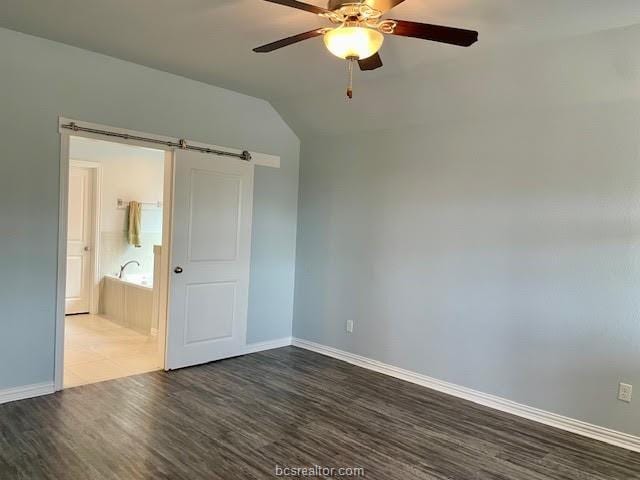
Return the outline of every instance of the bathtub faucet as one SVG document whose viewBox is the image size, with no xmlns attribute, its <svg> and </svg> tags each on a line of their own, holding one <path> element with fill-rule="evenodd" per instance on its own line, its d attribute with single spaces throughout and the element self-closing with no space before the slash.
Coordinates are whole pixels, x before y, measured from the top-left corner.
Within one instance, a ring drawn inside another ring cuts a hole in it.
<svg viewBox="0 0 640 480">
<path fill-rule="evenodd" d="M 120 279 L 122 279 L 125 268 L 130 264 L 134 263 L 139 267 L 140 267 L 140 263 L 138 261 L 134 260 L 126 262 L 124 265 L 123 264 L 120 268 L 120 271 L 118 277 Z"/>
</svg>

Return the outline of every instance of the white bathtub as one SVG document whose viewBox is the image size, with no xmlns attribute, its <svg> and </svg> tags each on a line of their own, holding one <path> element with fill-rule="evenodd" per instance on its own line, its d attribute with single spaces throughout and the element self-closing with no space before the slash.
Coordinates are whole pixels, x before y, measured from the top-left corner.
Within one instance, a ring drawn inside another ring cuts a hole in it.
<svg viewBox="0 0 640 480">
<path fill-rule="evenodd" d="M 114 275 L 104 276 L 101 283 L 100 306 L 100 312 L 110 320 L 118 324 L 147 335 L 151 334 L 157 327 L 153 320 L 154 313 L 153 304 L 154 300 L 153 289 L 153 279 L 151 275 L 137 274 L 130 274 L 121 279 Z"/>
<path fill-rule="evenodd" d="M 152 274 L 146 274 L 125 274 L 121 280 L 115 275 L 107 275 L 111 278 L 135 286 L 147 288 L 153 288 L 153 278 Z"/>
</svg>

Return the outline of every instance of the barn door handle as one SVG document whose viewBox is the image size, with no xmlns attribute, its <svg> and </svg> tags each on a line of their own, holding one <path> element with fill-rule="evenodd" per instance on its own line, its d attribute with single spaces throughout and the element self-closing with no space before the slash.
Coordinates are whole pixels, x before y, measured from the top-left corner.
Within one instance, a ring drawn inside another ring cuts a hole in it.
<svg viewBox="0 0 640 480">
<path fill-rule="evenodd" d="M 183 271 L 182 267 L 178 266 L 176 268 L 175 266 L 174 272 L 177 274 L 181 274 Z"/>
</svg>

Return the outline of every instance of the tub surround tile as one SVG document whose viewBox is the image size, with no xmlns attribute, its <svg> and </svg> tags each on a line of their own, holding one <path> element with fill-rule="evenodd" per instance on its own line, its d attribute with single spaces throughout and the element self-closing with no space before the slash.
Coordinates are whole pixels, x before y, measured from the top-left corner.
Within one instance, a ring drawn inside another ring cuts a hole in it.
<svg viewBox="0 0 640 480">
<path fill-rule="evenodd" d="M 100 235 L 100 270 L 102 276 L 117 274 L 121 265 L 130 260 L 136 260 L 142 265 L 138 266 L 134 264 L 128 266 L 126 270 L 130 273 L 138 273 L 153 274 L 154 262 L 153 246 L 162 244 L 162 232 L 141 232 L 142 247 L 135 247 L 128 244 L 125 230 L 115 232 L 103 231 Z"/>
<path fill-rule="evenodd" d="M 100 305 L 99 310 L 102 315 L 119 325 L 147 335 L 157 328 L 157 311 L 154 307 L 154 300 L 157 300 L 157 292 L 153 291 L 152 285 L 144 286 L 122 280 L 110 275 L 102 276 L 100 284 Z M 152 266 L 151 275 L 153 275 L 153 259 Z M 153 247 L 150 252 L 153 256 Z M 137 267 L 133 263 L 131 267 Z"/>
</svg>

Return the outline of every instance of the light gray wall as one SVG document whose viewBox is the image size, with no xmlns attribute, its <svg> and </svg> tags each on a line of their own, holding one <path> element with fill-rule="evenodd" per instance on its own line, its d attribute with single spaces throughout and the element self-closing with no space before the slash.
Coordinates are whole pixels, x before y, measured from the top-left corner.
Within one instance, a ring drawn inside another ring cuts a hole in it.
<svg viewBox="0 0 640 480">
<path fill-rule="evenodd" d="M 226 146 L 242 148 L 281 156 L 281 169 L 256 167 L 248 342 L 256 342 L 288 336 L 291 331 L 295 251 L 299 140 L 267 102 L 104 56 L 0 28 L 0 142 L 2 149 L 0 164 L 0 389 L 53 380 L 59 184 L 59 139 L 57 121 L 59 115 L 77 119 Z"/>
<path fill-rule="evenodd" d="M 402 116 L 388 116 L 389 129 L 349 136 L 305 137 L 302 143 L 294 335 L 511 400 L 633 434 L 640 434 L 640 401 L 625 405 L 616 399 L 618 381 L 640 385 L 640 111 L 637 55 L 629 55 L 638 38 L 638 29 L 596 36 L 513 55 L 476 60 L 467 72 L 461 64 L 454 70 L 467 79 L 469 104 L 458 99 L 464 79 L 450 79 L 459 88 L 439 90 L 441 108 L 422 109 L 423 125 L 396 127 Z M 420 92 L 398 86 L 399 92 L 420 102 Z M 356 321 L 353 335 L 344 331 L 347 318 Z M 465 110 L 456 119 L 452 105 Z M 516 83 L 526 77 L 524 90 Z"/>
</svg>

